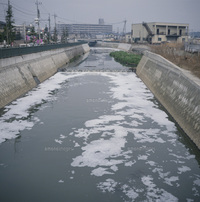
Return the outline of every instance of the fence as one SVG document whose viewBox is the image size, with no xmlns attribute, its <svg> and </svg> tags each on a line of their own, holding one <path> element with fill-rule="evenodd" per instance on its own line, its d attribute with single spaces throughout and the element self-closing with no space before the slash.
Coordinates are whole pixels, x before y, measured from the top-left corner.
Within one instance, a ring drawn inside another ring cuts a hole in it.
<svg viewBox="0 0 200 202">
<path fill-rule="evenodd" d="M 80 45 L 81 45 L 87 42 L 77 42 L 75 43 L 56 44 L 52 44 L 37 46 L 28 47 L 12 48 L 0 48 L 0 59 L 5 58 L 13 57 L 15 56 L 19 56 L 27 54 L 35 53 L 39 52 L 46 51 L 54 49 L 69 47 Z"/>
</svg>

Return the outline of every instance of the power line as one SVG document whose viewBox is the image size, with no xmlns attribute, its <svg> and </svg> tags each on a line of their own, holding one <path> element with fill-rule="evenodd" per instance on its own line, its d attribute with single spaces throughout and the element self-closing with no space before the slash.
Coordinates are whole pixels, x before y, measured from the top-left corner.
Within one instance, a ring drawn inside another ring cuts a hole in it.
<svg viewBox="0 0 200 202">
<path fill-rule="evenodd" d="M 110 23 L 106 22 L 106 24 L 112 25 L 125 23 L 123 22 L 125 21 L 121 21 L 119 22 Z"/>
<path fill-rule="evenodd" d="M 35 16 L 35 14 L 33 14 L 27 13 L 21 10 L 16 8 L 16 7 L 13 6 L 11 7 L 18 11 L 26 15 L 33 16 Z"/>
<path fill-rule="evenodd" d="M 57 16 L 58 18 L 66 21 L 72 22 L 76 22 L 78 21 L 68 19 L 66 18 L 61 17 Z"/>
<path fill-rule="evenodd" d="M 2 5 L 8 5 L 5 3 L 0 3 Z"/>
<path fill-rule="evenodd" d="M 45 14 L 49 14 L 50 13 L 46 8 L 43 3 L 42 5 L 43 9 L 48 13 L 43 13 Z"/>
<path fill-rule="evenodd" d="M 12 3 L 12 7 L 14 7 L 15 9 L 18 10 L 19 12 L 25 13 L 29 15 L 35 15 L 32 11 L 26 9 L 26 10 L 23 8 L 14 3 Z M 14 6 L 13 5 L 14 5 Z M 25 10 L 25 11 L 24 11 Z M 26 12 L 25 12 L 26 11 Z"/>
</svg>

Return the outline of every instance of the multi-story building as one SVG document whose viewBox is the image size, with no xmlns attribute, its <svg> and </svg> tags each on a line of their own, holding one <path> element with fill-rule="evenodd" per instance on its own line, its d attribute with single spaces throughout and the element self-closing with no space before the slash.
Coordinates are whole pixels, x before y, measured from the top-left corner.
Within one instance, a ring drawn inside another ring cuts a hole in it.
<svg viewBox="0 0 200 202">
<path fill-rule="evenodd" d="M 107 33 L 108 34 L 112 33 L 112 25 L 104 25 L 102 19 L 100 20 L 100 24 L 57 24 L 57 30 L 59 35 L 61 35 L 63 30 L 63 29 L 67 28 L 68 33 L 71 34 L 77 34 L 82 35 L 80 34 L 87 35 L 92 35 L 103 34 Z"/>
<path fill-rule="evenodd" d="M 176 23 L 164 23 L 154 22 L 148 23 L 142 22 L 144 23 L 136 24 L 132 24 L 131 35 L 132 33 L 132 38 L 134 42 L 147 42 L 152 43 L 152 44 L 165 42 L 170 41 L 170 42 L 173 41 L 181 43 L 181 42 L 188 41 L 189 25 L 190 24 Z"/>
</svg>

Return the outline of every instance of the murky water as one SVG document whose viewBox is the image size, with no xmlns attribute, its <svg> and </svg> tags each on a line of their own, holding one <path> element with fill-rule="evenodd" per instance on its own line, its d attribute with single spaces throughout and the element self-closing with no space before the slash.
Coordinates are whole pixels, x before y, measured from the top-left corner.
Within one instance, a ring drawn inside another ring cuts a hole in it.
<svg viewBox="0 0 200 202">
<path fill-rule="evenodd" d="M 200 197 L 200 152 L 188 138 L 177 127 L 139 78 L 133 72 L 100 72 L 102 71 L 115 70 L 122 71 L 126 68 L 117 63 L 111 58 L 105 49 L 98 50 L 94 49 L 82 63 L 67 67 L 67 71 L 78 70 L 82 72 L 60 72 L 43 83 L 24 97 L 17 100 L 5 108 L 0 118 L 0 177 L 0 201 L 93 201 L 97 202 L 108 201 L 198 201 Z M 98 70 L 97 72 L 84 72 L 85 70 L 89 71 Z"/>
</svg>

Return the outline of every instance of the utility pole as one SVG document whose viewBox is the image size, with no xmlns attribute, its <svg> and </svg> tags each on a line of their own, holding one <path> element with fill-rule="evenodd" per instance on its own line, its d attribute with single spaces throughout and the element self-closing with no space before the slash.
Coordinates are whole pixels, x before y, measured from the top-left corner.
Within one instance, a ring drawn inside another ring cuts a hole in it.
<svg viewBox="0 0 200 202">
<path fill-rule="evenodd" d="M 6 19 L 6 45 L 9 44 L 8 40 L 9 42 L 8 37 L 8 23 Z M 8 8 L 10 4 L 10 1 L 8 0 Z M 6 16 L 5 14 L 3 15 Z M 5 12 L 5 10 L 3 11 Z"/>
<path fill-rule="evenodd" d="M 48 43 L 50 42 L 51 38 L 51 32 L 50 19 L 50 12 L 49 15 L 49 19 L 48 17 L 49 25 L 49 30 Z"/>
<path fill-rule="evenodd" d="M 24 31 L 23 29 L 24 35 L 24 40 L 27 47 L 27 43 L 26 30 L 26 26 L 24 22 L 23 27 Z"/>
<path fill-rule="evenodd" d="M 37 0 L 35 4 L 36 4 L 37 8 L 37 20 L 36 21 L 38 25 L 38 31 L 39 41 L 39 45 L 40 43 L 40 16 L 39 5 L 43 4 L 41 2 L 37 2 L 39 1 Z"/>
<path fill-rule="evenodd" d="M 55 27 L 56 29 L 56 19 L 57 15 L 55 13 L 54 16 Z"/>
<path fill-rule="evenodd" d="M 56 19 L 57 15 L 55 13 L 54 15 L 54 20 L 55 24 L 54 35 L 54 39 L 57 44 L 57 32 L 56 23 Z"/>
<path fill-rule="evenodd" d="M 126 24 L 127 20 L 125 20 L 124 23 L 123 31 L 123 35 L 126 35 Z"/>
</svg>

